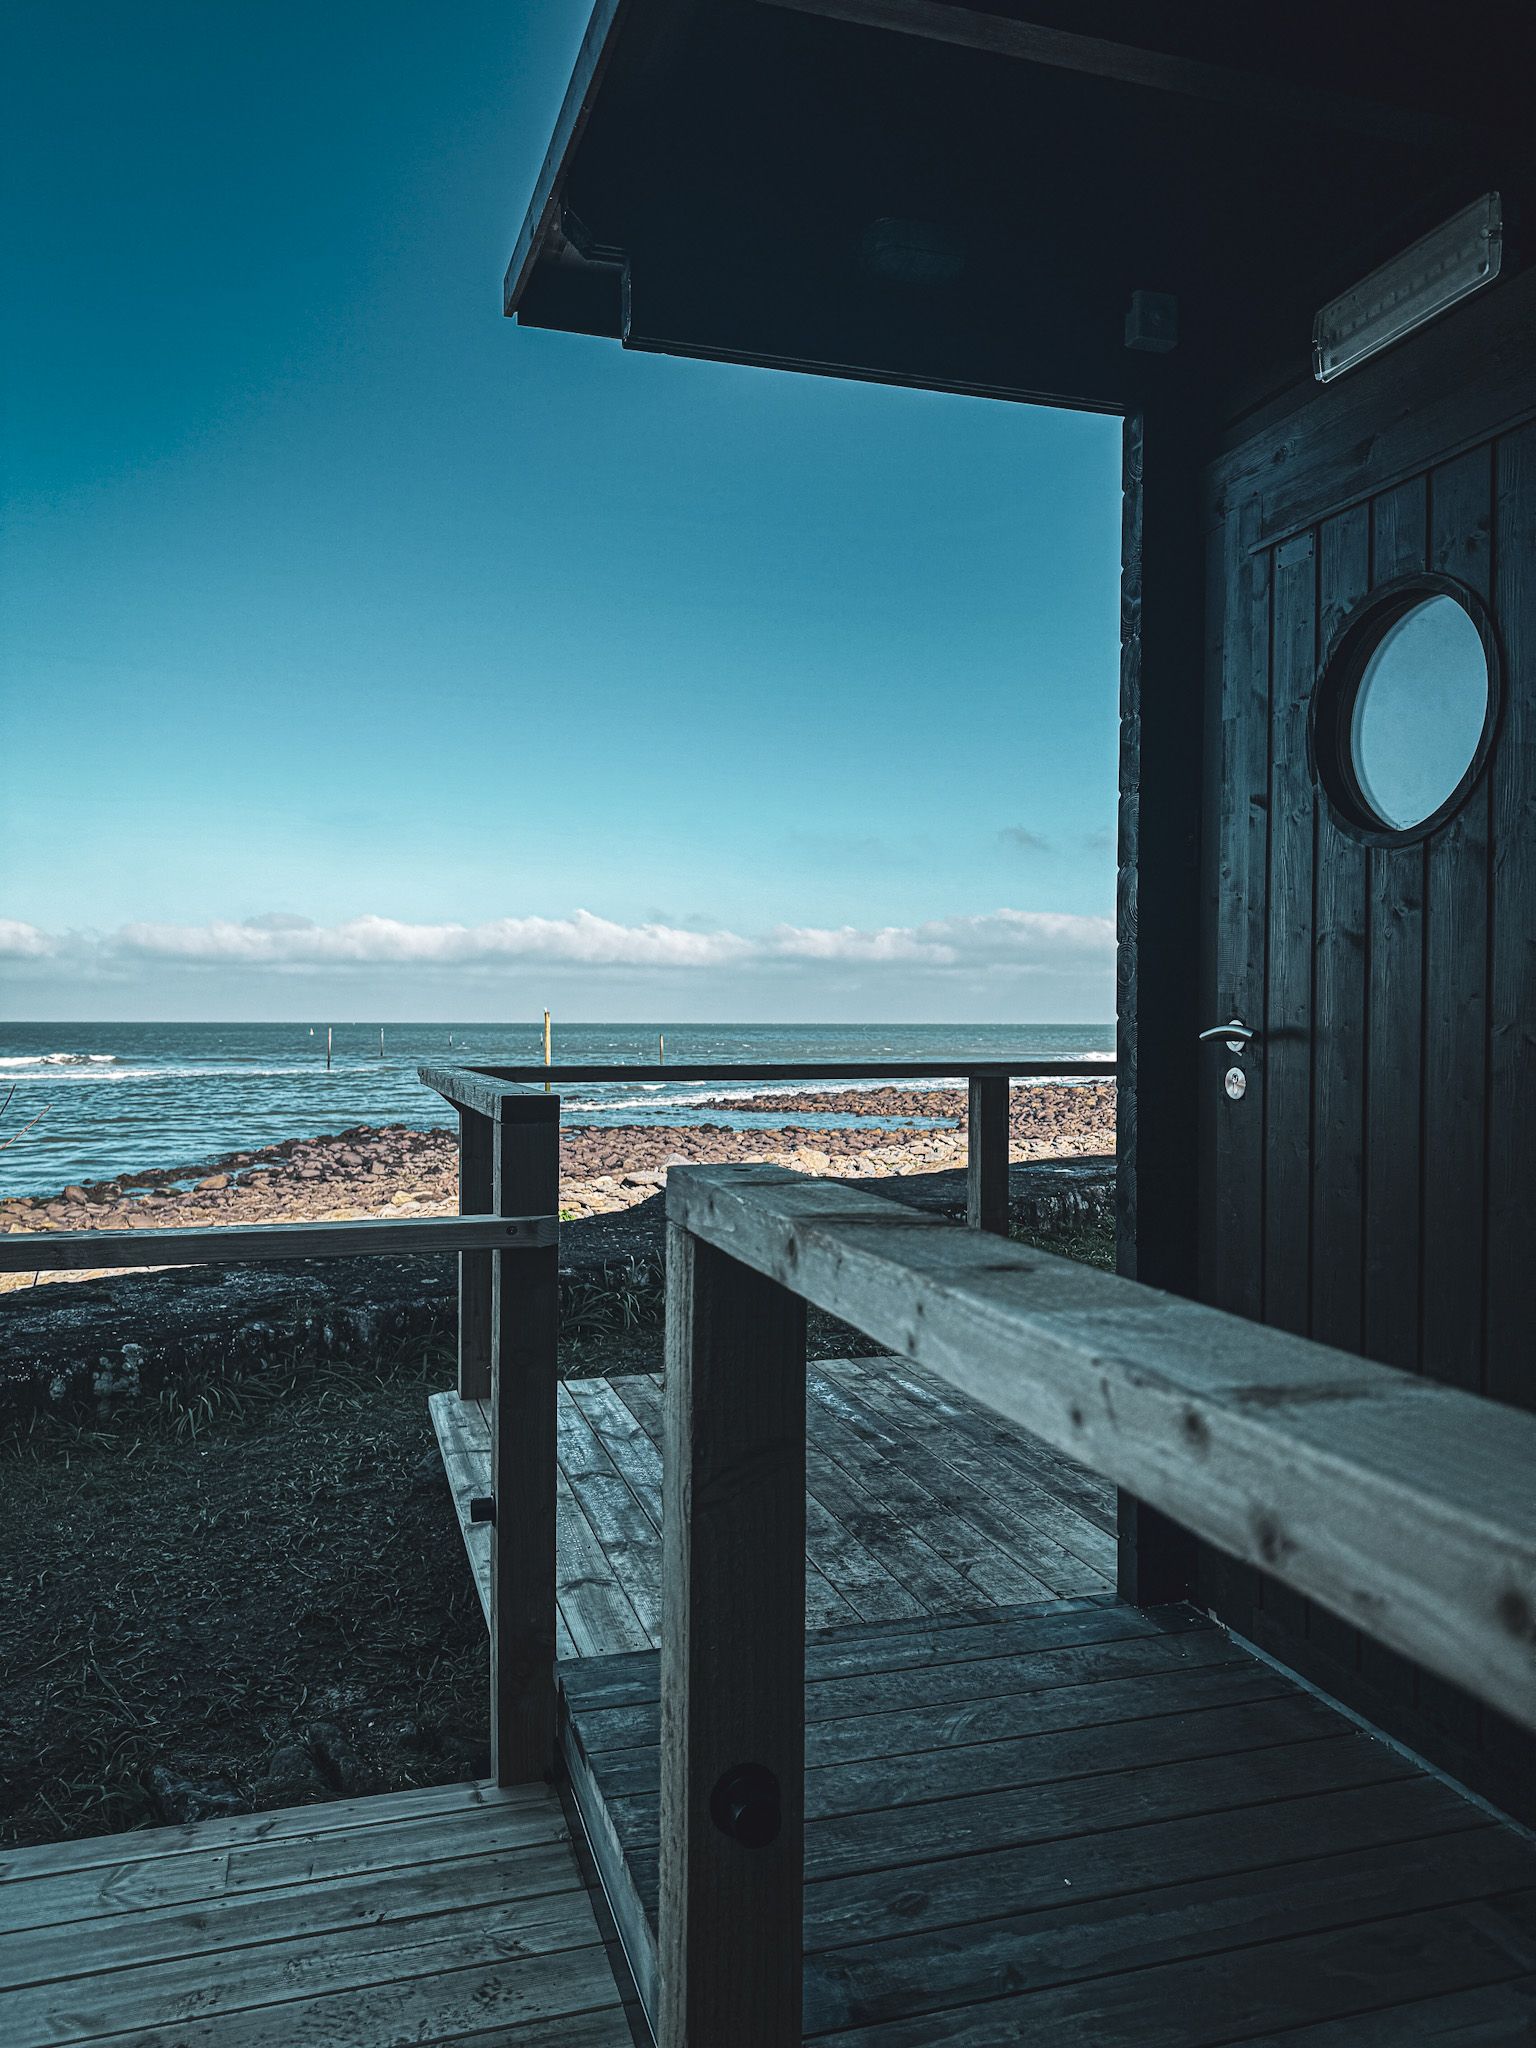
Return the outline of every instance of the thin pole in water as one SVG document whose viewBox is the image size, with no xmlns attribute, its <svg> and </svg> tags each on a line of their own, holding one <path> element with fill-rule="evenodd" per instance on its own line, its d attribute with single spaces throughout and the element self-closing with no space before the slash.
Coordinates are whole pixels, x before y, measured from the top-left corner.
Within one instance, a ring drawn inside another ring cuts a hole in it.
<svg viewBox="0 0 1536 2048">
<path fill-rule="evenodd" d="M 552 1064 L 551 1040 L 551 1013 L 547 1007 L 543 1014 L 543 1035 L 544 1063 L 547 1068 Z M 545 1092 L 550 1092 L 550 1083 L 546 1081 Z"/>
<path fill-rule="evenodd" d="M 385 1035 L 383 1027 L 380 1027 L 379 1040 L 379 1057 L 382 1061 L 385 1057 Z"/>
<path fill-rule="evenodd" d="M 664 1034 L 658 1034 L 659 1064 L 665 1064 L 665 1039 Z"/>
<path fill-rule="evenodd" d="M 328 1026 L 326 1036 L 326 1070 L 330 1072 L 332 1065 L 332 1027 Z"/>
</svg>

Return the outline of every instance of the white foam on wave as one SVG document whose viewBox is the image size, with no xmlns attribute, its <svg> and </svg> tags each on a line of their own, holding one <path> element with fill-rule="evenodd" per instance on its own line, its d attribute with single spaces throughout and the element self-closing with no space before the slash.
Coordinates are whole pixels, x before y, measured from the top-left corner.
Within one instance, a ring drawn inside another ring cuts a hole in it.
<svg viewBox="0 0 1536 2048">
<path fill-rule="evenodd" d="M 118 1062 L 119 1055 L 107 1053 L 86 1053 L 57 1052 L 38 1055 L 0 1057 L 0 1068 L 11 1069 L 37 1067 L 114 1065 Z"/>
</svg>

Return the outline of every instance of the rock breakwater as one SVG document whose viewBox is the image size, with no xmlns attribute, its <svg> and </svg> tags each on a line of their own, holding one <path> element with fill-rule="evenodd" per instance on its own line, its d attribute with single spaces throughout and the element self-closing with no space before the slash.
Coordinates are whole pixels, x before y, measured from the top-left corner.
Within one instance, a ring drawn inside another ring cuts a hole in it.
<svg viewBox="0 0 1536 2048">
<path fill-rule="evenodd" d="M 452 1213 L 458 1208 L 456 1131 L 398 1125 L 353 1127 L 330 1136 L 289 1141 L 257 1151 L 232 1152 L 199 1164 L 126 1174 L 114 1180 L 72 1185 L 56 1195 L 0 1198 L 0 1231 L 13 1232 L 336 1221 Z M 764 1160 L 811 1174 L 859 1177 L 943 1172 L 965 1163 L 963 1092 L 885 1089 L 755 1098 L 750 1107 L 799 1119 L 796 1125 L 739 1129 L 713 1124 L 567 1127 L 561 1137 L 561 1213 L 569 1220 L 624 1211 L 660 1191 L 672 1164 Z M 1113 1084 L 1016 1088 L 1011 1105 L 1011 1157 L 1017 1161 L 1102 1155 L 1114 1151 Z M 815 1127 L 816 1115 L 847 1114 L 935 1118 L 922 1128 Z M 0 1275 L 0 1291 L 32 1286 L 32 1275 Z"/>
</svg>

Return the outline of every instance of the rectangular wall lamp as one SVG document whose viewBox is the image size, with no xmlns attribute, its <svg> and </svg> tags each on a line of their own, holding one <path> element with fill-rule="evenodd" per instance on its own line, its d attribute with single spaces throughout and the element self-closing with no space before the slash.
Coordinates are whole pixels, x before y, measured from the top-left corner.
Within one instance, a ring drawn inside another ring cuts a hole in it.
<svg viewBox="0 0 1536 2048">
<path fill-rule="evenodd" d="M 1500 194 L 1487 193 L 1317 312 L 1313 328 L 1313 366 L 1317 381 L 1326 383 L 1387 348 L 1494 281 L 1500 273 L 1503 249 L 1503 221 Z"/>
</svg>

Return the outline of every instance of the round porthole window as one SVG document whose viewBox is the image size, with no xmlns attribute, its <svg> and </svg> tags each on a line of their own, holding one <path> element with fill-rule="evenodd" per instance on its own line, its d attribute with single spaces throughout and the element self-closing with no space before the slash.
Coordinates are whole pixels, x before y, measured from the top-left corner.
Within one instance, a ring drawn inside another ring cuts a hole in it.
<svg viewBox="0 0 1536 2048">
<path fill-rule="evenodd" d="M 1459 593 L 1426 580 L 1373 601 L 1351 626 L 1323 675 L 1315 740 L 1318 768 L 1329 793 L 1355 826 L 1375 836 L 1413 835 L 1433 828 L 1466 792 L 1487 754 L 1496 703 L 1490 636 Z"/>
</svg>

